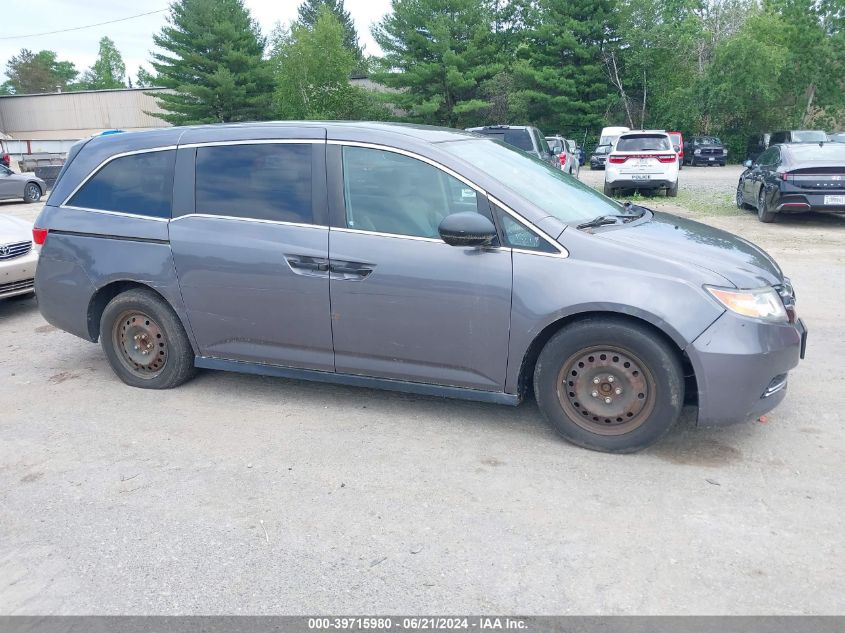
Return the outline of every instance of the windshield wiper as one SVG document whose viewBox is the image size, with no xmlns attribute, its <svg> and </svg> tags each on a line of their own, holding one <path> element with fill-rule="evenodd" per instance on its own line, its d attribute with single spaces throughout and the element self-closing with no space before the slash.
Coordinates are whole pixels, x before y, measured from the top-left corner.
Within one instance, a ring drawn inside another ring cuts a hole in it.
<svg viewBox="0 0 845 633">
<path fill-rule="evenodd" d="M 619 223 L 619 219 L 623 217 L 629 217 L 622 215 L 602 215 L 580 224 L 575 227 L 578 229 L 592 228 Z"/>
<path fill-rule="evenodd" d="M 586 222 L 580 224 L 576 226 L 577 229 L 594 228 L 602 226 L 630 222 L 643 217 L 648 210 L 647 208 L 627 202 L 623 205 L 626 211 L 631 211 L 635 208 L 639 209 L 639 212 L 620 214 L 607 214 L 598 216 Z"/>
</svg>

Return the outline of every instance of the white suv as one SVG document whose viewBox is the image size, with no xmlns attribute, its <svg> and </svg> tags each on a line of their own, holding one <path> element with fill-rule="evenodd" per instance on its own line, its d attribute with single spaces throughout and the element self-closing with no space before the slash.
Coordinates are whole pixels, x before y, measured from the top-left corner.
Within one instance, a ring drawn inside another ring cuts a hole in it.
<svg viewBox="0 0 845 633">
<path fill-rule="evenodd" d="M 615 189 L 637 189 L 650 190 L 665 189 L 668 197 L 677 197 L 679 168 L 678 156 L 674 149 L 669 135 L 663 131 L 642 130 L 624 133 L 620 135 L 607 159 L 605 172 L 604 195 L 612 196 Z"/>
</svg>

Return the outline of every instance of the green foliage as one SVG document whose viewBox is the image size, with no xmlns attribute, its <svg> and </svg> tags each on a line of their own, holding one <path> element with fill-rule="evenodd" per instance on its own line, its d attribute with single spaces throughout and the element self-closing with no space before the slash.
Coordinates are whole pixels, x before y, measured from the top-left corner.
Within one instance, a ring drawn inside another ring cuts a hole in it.
<svg viewBox="0 0 845 633">
<path fill-rule="evenodd" d="M 300 25 L 313 29 L 316 25 L 322 8 L 328 9 L 341 23 L 343 31 L 343 45 L 355 55 L 356 60 L 362 59 L 363 53 L 358 40 L 358 35 L 351 16 L 344 6 L 344 0 L 306 0 L 298 7 L 298 21 Z"/>
<path fill-rule="evenodd" d="M 158 78 L 154 74 L 149 72 L 142 66 L 140 66 L 137 71 L 136 76 L 136 87 L 143 88 L 147 88 L 157 86 Z"/>
<path fill-rule="evenodd" d="M 111 39 L 107 37 L 101 37 L 99 45 L 98 57 L 93 66 L 83 75 L 81 86 L 87 89 L 113 89 L 126 87 L 126 71 L 122 56 Z"/>
<path fill-rule="evenodd" d="M 10 58 L 6 66 L 6 74 L 8 78 L 0 87 L 0 93 L 9 94 L 27 94 L 53 92 L 58 88 L 66 90 L 79 73 L 72 62 L 58 60 L 55 51 L 44 50 L 34 53 L 27 49 L 21 49 L 19 54 Z"/>
<path fill-rule="evenodd" d="M 165 51 L 152 53 L 152 64 L 158 75 L 155 83 L 172 90 L 173 94 L 157 94 L 159 105 L 167 112 L 160 117 L 176 125 L 257 120 L 265 119 L 269 116 L 272 90 L 272 75 L 263 55 L 265 42 L 258 26 L 240 0 L 175 0 L 171 6 L 167 26 L 153 38 L 155 44 Z"/>
<path fill-rule="evenodd" d="M 491 27 L 494 15 L 491 6 L 480 0 L 392 0 L 392 12 L 373 28 L 373 36 L 384 52 L 380 70 L 373 75 L 373 79 L 397 90 L 393 98 L 397 106 L 407 112 L 409 120 L 459 127 L 475 124 L 491 104 L 485 97 L 481 84 L 502 70 Z"/>
<path fill-rule="evenodd" d="M 606 111 L 613 99 L 603 59 L 603 51 L 615 32 L 614 0 L 541 0 L 537 5 L 537 13 L 529 27 L 525 46 L 521 47 L 513 69 L 516 80 L 517 96 L 525 109 L 529 121 L 537 124 L 549 131 L 568 131 L 601 126 L 605 119 Z"/>
<path fill-rule="evenodd" d="M 312 27 L 296 21 L 288 31 L 278 26 L 271 37 L 271 62 L 276 84 L 273 107 L 275 116 L 282 119 L 361 119 L 384 118 L 388 113 L 370 93 L 350 84 L 349 77 L 358 62 L 354 52 L 346 46 L 344 26 L 329 7 L 320 7 Z"/>
</svg>

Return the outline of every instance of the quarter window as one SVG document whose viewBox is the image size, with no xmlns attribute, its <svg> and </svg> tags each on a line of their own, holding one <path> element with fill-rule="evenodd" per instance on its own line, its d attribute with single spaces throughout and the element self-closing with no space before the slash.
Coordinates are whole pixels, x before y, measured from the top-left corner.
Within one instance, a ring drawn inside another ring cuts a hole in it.
<svg viewBox="0 0 845 633">
<path fill-rule="evenodd" d="M 438 225 L 447 216 L 453 213 L 467 211 L 478 212 L 479 196 L 474 189 L 439 169 L 422 161 L 393 152 L 345 145 L 343 152 L 344 191 L 347 226 L 356 229 L 409 236 L 439 238 Z"/>
<path fill-rule="evenodd" d="M 524 224 L 503 211 L 497 207 L 496 212 L 504 237 L 505 245 L 514 248 L 524 250 L 531 250 L 548 253 L 558 253 L 559 251 Z"/>
<path fill-rule="evenodd" d="M 313 223 L 311 144 L 293 144 L 265 143 L 198 147 L 196 157 L 196 213 L 242 218 L 304 223 Z"/>
<path fill-rule="evenodd" d="M 96 173 L 69 201 L 68 205 L 82 208 L 129 213 L 153 217 L 170 218 L 173 181 L 173 170 L 175 158 L 175 150 L 165 150 L 139 153 L 117 158 L 111 161 Z"/>
</svg>

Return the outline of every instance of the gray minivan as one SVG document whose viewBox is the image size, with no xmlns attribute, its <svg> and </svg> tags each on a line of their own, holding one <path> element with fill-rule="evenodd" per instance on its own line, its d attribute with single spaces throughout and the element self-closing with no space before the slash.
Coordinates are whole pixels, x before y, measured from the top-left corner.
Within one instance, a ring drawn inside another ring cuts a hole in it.
<svg viewBox="0 0 845 633">
<path fill-rule="evenodd" d="M 42 251 L 35 284 L 41 312 L 55 326 L 101 345 L 115 373 L 129 386 L 173 388 L 204 368 L 349 384 L 515 405 L 533 391 L 543 415 L 569 441 L 596 450 L 627 452 L 652 444 L 674 425 L 685 403 L 697 405 L 699 424 L 724 424 L 757 416 L 775 407 L 785 395 L 788 373 L 802 357 L 807 333 L 796 313 L 793 289 L 775 262 L 759 248 L 728 233 L 632 204 L 621 205 L 544 163 L 498 141 L 451 129 L 378 123 L 282 122 L 174 128 L 98 137 L 76 143 L 32 232 Z"/>
</svg>

